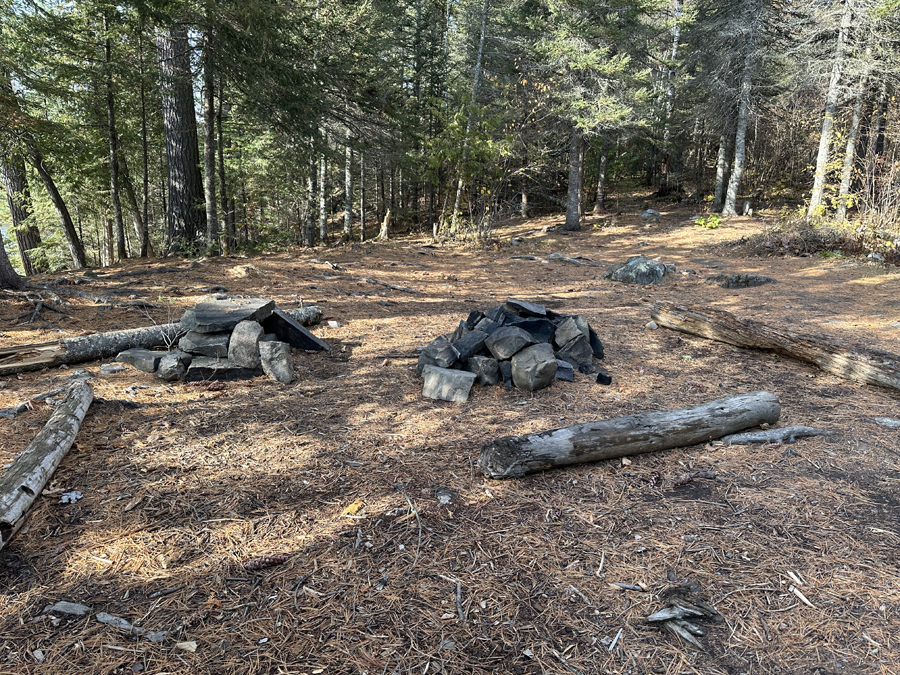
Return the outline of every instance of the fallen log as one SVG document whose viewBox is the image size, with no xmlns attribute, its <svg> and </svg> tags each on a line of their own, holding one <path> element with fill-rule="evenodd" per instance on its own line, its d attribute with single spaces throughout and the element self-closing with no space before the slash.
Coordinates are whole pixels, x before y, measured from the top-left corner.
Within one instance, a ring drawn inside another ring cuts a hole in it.
<svg viewBox="0 0 900 675">
<path fill-rule="evenodd" d="M 75 440 L 82 421 L 93 399 L 93 391 L 85 381 L 72 384 L 64 399 L 56 409 L 45 426 L 0 479 L 0 548 L 6 545 L 24 523 L 30 510 Z"/>
<path fill-rule="evenodd" d="M 799 425 L 766 430 L 762 431 L 734 434 L 723 437 L 721 441 L 728 445 L 742 445 L 768 443 L 785 444 L 792 444 L 801 438 L 831 435 L 831 431 L 822 429 Z"/>
<path fill-rule="evenodd" d="M 0 375 L 12 374 L 52 366 L 78 363 L 112 357 L 129 348 L 138 347 L 149 349 L 156 347 L 173 346 L 185 331 L 178 322 L 147 327 L 65 338 L 55 341 L 0 348 Z"/>
<path fill-rule="evenodd" d="M 900 391 L 900 357 L 890 353 L 872 349 L 848 346 L 830 338 L 793 333 L 758 322 L 741 319 L 726 311 L 679 305 L 669 302 L 662 302 L 653 306 L 651 313 L 653 320 L 661 326 L 742 347 L 769 351 L 813 364 L 826 371 L 846 379 Z"/>
<path fill-rule="evenodd" d="M 777 398 L 771 393 L 760 391 L 724 398 L 689 408 L 649 413 L 592 422 L 560 428 L 522 437 L 503 437 L 489 442 L 483 446 L 478 466 L 488 478 L 513 478 L 556 467 L 620 457 L 693 445 L 715 439 L 763 424 L 773 424 L 779 419 L 781 410 Z"/>
</svg>

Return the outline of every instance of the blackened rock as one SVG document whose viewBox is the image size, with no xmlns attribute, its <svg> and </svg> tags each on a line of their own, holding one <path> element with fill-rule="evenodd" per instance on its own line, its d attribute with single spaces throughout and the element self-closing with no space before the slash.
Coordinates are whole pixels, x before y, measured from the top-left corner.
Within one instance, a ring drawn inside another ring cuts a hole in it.
<svg viewBox="0 0 900 675">
<path fill-rule="evenodd" d="M 258 344 L 261 364 L 264 373 L 269 377 L 283 383 L 291 383 L 294 378 L 294 369 L 290 351 L 290 345 L 284 342 L 276 341 L 262 341 Z"/>
<path fill-rule="evenodd" d="M 502 327 L 502 325 L 485 316 L 475 326 L 474 330 L 479 330 L 490 335 L 497 330 Z"/>
<path fill-rule="evenodd" d="M 139 348 L 132 348 L 119 353 L 115 359 L 115 361 L 128 364 L 141 371 L 148 373 L 153 373 L 157 370 L 160 360 L 166 354 L 163 352 L 154 352 L 147 349 Z"/>
<path fill-rule="evenodd" d="M 731 275 L 723 274 L 709 277 L 705 280 L 707 284 L 716 284 L 723 288 L 730 289 L 755 287 L 770 283 L 779 283 L 775 279 L 761 275 L 755 274 L 744 273 Z"/>
<path fill-rule="evenodd" d="M 556 379 L 558 379 L 570 382 L 574 382 L 574 368 L 572 364 L 564 360 L 557 359 L 557 370 L 555 376 Z"/>
<path fill-rule="evenodd" d="M 261 322 L 266 333 L 274 333 L 280 341 L 285 342 L 294 348 L 312 351 L 327 351 L 331 348 L 288 314 L 276 308 L 268 318 Z"/>
<path fill-rule="evenodd" d="M 509 325 L 518 327 L 526 331 L 534 338 L 535 342 L 542 343 L 540 342 L 552 343 L 556 328 L 550 320 L 543 318 L 529 317 L 509 320 Z"/>
<path fill-rule="evenodd" d="M 571 363 L 576 366 L 591 366 L 593 354 L 588 339 L 579 333 L 575 339 L 571 340 L 560 349 L 556 353 L 557 358 Z"/>
<path fill-rule="evenodd" d="M 460 362 L 465 363 L 468 359 L 482 350 L 488 337 L 487 333 L 477 330 L 472 330 L 466 332 L 461 338 L 453 342 L 453 347 L 458 351 L 458 358 Z"/>
<path fill-rule="evenodd" d="M 467 327 L 471 330 L 475 328 L 479 321 L 481 321 L 485 316 L 483 312 L 476 310 L 470 313 L 465 322 Z"/>
<path fill-rule="evenodd" d="M 501 377 L 498 360 L 490 357 L 474 355 L 470 357 L 466 363 L 465 370 L 476 375 L 476 382 L 481 385 L 494 385 L 499 384 Z"/>
<path fill-rule="evenodd" d="M 550 320 L 556 324 L 558 320 L 567 316 L 568 315 L 560 314 L 550 309 L 546 309 L 546 318 Z"/>
<path fill-rule="evenodd" d="M 422 376 L 426 366 L 432 365 L 441 368 L 449 368 L 454 365 L 459 361 L 459 353 L 453 346 L 445 336 L 439 336 L 425 347 L 419 356 L 416 372 L 418 376 Z"/>
<path fill-rule="evenodd" d="M 239 323 L 246 320 L 261 321 L 271 315 L 275 308 L 275 301 L 258 298 L 250 298 L 242 299 L 233 298 L 221 300 L 213 300 L 200 303 L 187 310 L 180 321 L 183 328 L 201 333 L 213 333 L 230 331 Z"/>
<path fill-rule="evenodd" d="M 596 380 L 597 384 L 608 386 L 612 383 L 612 376 L 602 371 L 597 374 Z"/>
<path fill-rule="evenodd" d="M 627 261 L 613 266 L 604 274 L 603 278 L 619 282 L 643 285 L 654 284 L 662 281 L 666 276 L 675 272 L 675 266 L 670 264 L 664 264 L 641 255 L 629 257 Z"/>
<path fill-rule="evenodd" d="M 192 359 L 191 355 L 178 349 L 176 349 L 164 355 L 161 359 L 156 372 L 158 377 L 166 381 L 175 381 L 180 379 L 185 376 L 188 366 L 192 363 Z"/>
<path fill-rule="evenodd" d="M 506 309 L 504 305 L 499 305 L 492 308 L 486 313 L 486 317 L 499 324 L 504 325 L 507 315 Z"/>
<path fill-rule="evenodd" d="M 264 333 L 263 327 L 255 321 L 247 321 L 239 322 L 232 332 L 228 349 L 228 360 L 236 366 L 247 368 L 256 369 L 260 368 L 259 343 Z"/>
<path fill-rule="evenodd" d="M 512 308 L 521 316 L 525 317 L 529 316 L 538 317 L 546 317 L 546 308 L 542 305 L 540 305 L 526 301 L 514 298 L 508 298 L 506 301 L 506 305 Z"/>
<path fill-rule="evenodd" d="M 510 359 L 513 355 L 536 342 L 530 334 L 522 329 L 514 326 L 504 326 L 489 336 L 485 342 L 485 345 L 492 354 L 499 360 L 503 360 Z"/>
<path fill-rule="evenodd" d="M 599 359 L 604 359 L 604 347 L 593 327 L 589 327 L 589 342 L 594 356 Z"/>
<path fill-rule="evenodd" d="M 458 326 L 452 333 L 447 336 L 449 341 L 452 343 L 454 343 L 461 339 L 463 336 L 471 330 L 467 325 L 465 321 L 460 321 Z"/>
<path fill-rule="evenodd" d="M 251 368 L 238 365 L 227 359 L 219 359 L 211 357 L 197 357 L 192 360 L 184 377 L 185 382 L 247 379 L 261 375 L 262 371 L 259 367 Z"/>
<path fill-rule="evenodd" d="M 555 378 L 557 370 L 557 360 L 554 354 L 552 346 L 546 343 L 539 343 L 531 346 L 515 354 L 511 360 L 513 381 L 516 387 L 528 391 L 534 391 L 550 385 Z"/>
<path fill-rule="evenodd" d="M 512 376 L 512 366 L 510 361 L 499 361 L 498 366 L 507 391 L 511 391 L 513 383 Z"/>
<path fill-rule="evenodd" d="M 575 322 L 579 329 L 585 337 L 589 339 L 590 326 L 588 322 L 587 318 L 582 315 L 575 315 L 571 317 Z"/>
<path fill-rule="evenodd" d="M 423 371 L 424 377 L 423 396 L 434 399 L 456 402 L 465 402 L 468 398 L 472 386 L 476 378 L 476 374 L 466 371 L 445 369 L 428 364 Z"/>
<path fill-rule="evenodd" d="M 557 326 L 554 338 L 554 342 L 560 349 L 569 342 L 583 335 L 573 316 L 568 317 Z"/>
<path fill-rule="evenodd" d="M 189 331 L 186 335 L 181 338 L 178 345 L 180 349 L 186 352 L 202 356 L 217 357 L 225 358 L 228 354 L 228 346 L 230 337 L 230 333 L 201 333 L 194 331 Z"/>
</svg>

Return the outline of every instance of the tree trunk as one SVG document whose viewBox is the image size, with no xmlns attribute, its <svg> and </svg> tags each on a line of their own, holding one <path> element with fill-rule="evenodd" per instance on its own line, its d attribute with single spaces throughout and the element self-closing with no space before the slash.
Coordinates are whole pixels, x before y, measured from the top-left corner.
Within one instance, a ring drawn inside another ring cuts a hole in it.
<svg viewBox="0 0 900 675">
<path fill-rule="evenodd" d="M 86 260 L 83 245 L 75 228 L 64 200 L 44 163 L 44 158 L 34 145 L 30 145 L 28 149 L 29 159 L 36 170 L 44 185 L 50 199 L 57 213 L 58 218 L 63 229 L 69 248 L 71 259 L 76 270 L 86 266 Z"/>
<path fill-rule="evenodd" d="M 142 157 L 142 229 L 140 237 L 140 257 L 144 258 L 154 255 L 149 236 L 149 151 L 147 119 L 146 90 L 144 66 L 143 43 L 144 24 L 142 15 L 139 36 L 140 99 L 141 103 L 141 135 Z"/>
<path fill-rule="evenodd" d="M 762 424 L 773 424 L 779 420 L 781 410 L 777 398 L 770 393 L 760 391 L 736 395 L 688 408 L 635 415 L 574 425 L 521 437 L 502 437 L 483 445 L 478 466 L 488 478 L 515 478 L 556 467 L 615 458 L 700 444 Z"/>
<path fill-rule="evenodd" d="M 669 154 L 669 146 L 671 134 L 671 125 L 674 107 L 675 93 L 675 62 L 677 58 L 680 35 L 680 27 L 679 22 L 682 15 L 682 10 L 680 0 L 672 0 L 672 6 L 674 18 L 672 29 L 672 47 L 667 72 L 665 115 L 662 148 L 662 155 L 665 159 Z M 667 194 L 670 188 L 669 179 L 670 170 L 661 172 L 659 190 L 660 195 Z"/>
<path fill-rule="evenodd" d="M 365 210 L 366 206 L 365 197 L 365 164 L 363 152 L 361 150 L 359 157 L 360 187 L 360 241 L 365 242 Z"/>
<path fill-rule="evenodd" d="M 127 259 L 127 252 L 123 214 L 121 203 L 119 181 L 118 137 L 115 114 L 115 102 L 113 85 L 111 39 L 108 34 L 109 28 L 108 17 L 104 16 L 104 30 L 107 34 L 105 39 L 104 46 L 106 73 L 106 99 L 108 134 L 110 181 L 110 193 L 115 221 L 115 231 L 116 253 L 119 260 Z"/>
<path fill-rule="evenodd" d="M 319 241 L 323 246 L 327 241 L 327 222 L 326 199 L 326 159 L 323 152 L 319 158 Z"/>
<path fill-rule="evenodd" d="M 86 382 L 78 382 L 70 387 L 62 403 L 57 407 L 46 424 L 0 479 L 0 548 L 6 545 L 24 523 L 32 507 L 41 494 L 59 465 L 73 444 L 83 419 L 93 399 L 93 391 Z"/>
<path fill-rule="evenodd" d="M 225 145 L 224 134 L 224 78 L 220 73 L 219 86 L 219 94 L 216 115 L 218 168 L 219 180 L 218 179 L 220 201 L 222 210 L 222 218 L 224 226 L 224 236 L 222 240 L 223 248 L 223 254 L 230 255 L 235 249 L 237 240 L 235 228 L 235 221 L 233 209 L 233 202 L 228 195 L 224 149 Z"/>
<path fill-rule="evenodd" d="M 749 117 L 752 79 L 753 27 L 749 27 L 750 33 L 745 49 L 741 81 L 741 86 L 736 125 L 734 161 L 723 208 L 722 215 L 729 216 L 737 216 L 736 202 L 741 179 L 745 167 L 746 153 L 746 134 Z"/>
<path fill-rule="evenodd" d="M 206 211 L 206 226 L 205 239 L 208 252 L 212 253 L 219 245 L 219 232 L 216 187 L 216 130 L 215 83 L 213 59 L 213 39 L 212 28 L 208 27 L 204 36 L 204 89 L 203 94 L 204 104 L 203 109 L 205 130 L 203 180 Z M 210 20 L 210 11 L 207 7 L 207 20 Z"/>
<path fill-rule="evenodd" d="M 389 238 L 389 233 L 391 221 L 391 213 L 390 209 L 388 209 L 382 222 L 379 234 L 379 239 L 386 242 Z"/>
<path fill-rule="evenodd" d="M 24 163 L 21 158 L 11 153 L 9 154 L 0 150 L 0 164 L 2 164 L 2 176 L 7 196 L 7 201 L 23 267 L 26 276 L 31 276 L 37 272 L 35 264 L 28 252 L 40 244 L 40 234 L 38 228 L 27 220 L 31 217 L 31 199 L 26 179 Z"/>
<path fill-rule="evenodd" d="M 855 93 L 855 99 L 844 155 L 838 197 L 838 206 L 836 217 L 838 222 L 843 222 L 846 218 L 854 167 L 856 163 L 856 147 L 862 116 L 862 110 L 867 76 L 864 74 Z"/>
<path fill-rule="evenodd" d="M 733 155 L 733 143 L 734 137 L 731 131 L 729 123 L 725 121 L 720 138 L 716 164 L 716 177 L 714 190 L 713 211 L 721 211 L 724 201 L 725 190 L 730 178 L 730 172 L 731 166 L 730 159 Z"/>
<path fill-rule="evenodd" d="M 831 75 L 827 91 L 812 191 L 807 216 L 811 217 L 820 214 L 823 199 L 834 118 L 838 103 L 840 79 L 845 57 L 845 43 L 847 34 L 850 30 L 852 17 L 852 4 L 850 0 L 846 0 L 845 7 L 837 38 Z"/>
<path fill-rule="evenodd" d="M 310 153 L 308 170 L 306 196 L 306 245 L 310 247 L 315 246 L 315 234 L 316 230 L 315 209 L 316 171 L 317 168 L 314 156 Z"/>
<path fill-rule="evenodd" d="M 1 236 L 0 239 L 0 289 L 11 289 L 15 290 L 23 288 L 25 284 L 23 279 L 21 278 L 13 267 L 8 257 Z"/>
<path fill-rule="evenodd" d="M 349 242 L 351 238 L 352 222 L 353 195 L 352 174 L 352 149 L 348 143 L 345 147 L 344 184 L 344 213 L 343 240 Z"/>
<path fill-rule="evenodd" d="M 132 213 L 132 218 L 137 240 L 139 242 L 142 253 L 142 257 L 147 257 L 147 255 L 153 255 L 153 250 L 149 240 L 149 235 L 146 223 L 143 218 L 141 212 L 141 208 L 138 203 L 126 160 L 124 154 L 120 159 L 120 183 L 124 189 L 127 200 Z"/>
<path fill-rule="evenodd" d="M 581 131 L 573 126 L 571 133 L 569 156 L 568 190 L 567 194 L 565 223 L 563 229 L 569 231 L 575 231 L 580 229 L 580 206 L 581 196 L 579 188 L 579 177 L 581 173 L 581 162 L 583 158 L 582 150 L 584 143 L 584 137 Z"/>
<path fill-rule="evenodd" d="M 163 126 L 166 147 L 168 204 L 167 223 L 169 238 L 169 252 L 194 255 L 196 242 L 206 231 L 206 215 L 199 207 L 204 201 L 203 186 L 200 170 L 199 145 L 192 82 L 190 52 L 186 26 L 174 25 L 156 35 L 161 77 L 161 91 Z"/>
<path fill-rule="evenodd" d="M 606 189 L 606 180 L 609 152 L 609 140 L 602 140 L 602 148 L 599 161 L 597 189 L 595 203 L 593 209 L 593 215 L 598 216 L 602 214 L 604 210 L 605 195 Z"/>
<path fill-rule="evenodd" d="M 828 338 L 795 334 L 757 322 L 740 319 L 725 311 L 678 305 L 670 302 L 663 302 L 653 306 L 651 313 L 652 319 L 661 326 L 742 347 L 769 351 L 813 364 L 826 371 L 846 379 L 900 391 L 900 360 L 896 355 L 872 349 L 850 347 Z"/>
</svg>

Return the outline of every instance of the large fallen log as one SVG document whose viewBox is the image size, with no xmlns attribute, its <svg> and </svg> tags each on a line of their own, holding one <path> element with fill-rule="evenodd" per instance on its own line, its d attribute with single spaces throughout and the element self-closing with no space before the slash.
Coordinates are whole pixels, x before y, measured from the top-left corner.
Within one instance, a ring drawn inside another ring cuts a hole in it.
<svg viewBox="0 0 900 675">
<path fill-rule="evenodd" d="M 61 339 L 56 341 L 0 348 L 0 375 L 4 375 L 33 370 L 38 370 L 46 367 L 77 363 L 113 357 L 122 351 L 135 347 L 150 349 L 157 347 L 173 346 L 184 332 L 179 322 L 148 327 L 101 333 Z"/>
<path fill-rule="evenodd" d="M 689 408 L 649 413 L 592 422 L 560 428 L 522 437 L 503 437 L 489 442 L 483 446 L 479 462 L 480 469 L 488 478 L 513 478 L 556 467 L 615 458 L 698 444 L 763 424 L 773 424 L 779 419 L 781 410 L 777 397 L 767 392 L 760 391 L 732 396 Z"/>
<path fill-rule="evenodd" d="M 651 315 L 654 321 L 661 326 L 742 347 L 769 351 L 813 364 L 825 371 L 858 382 L 900 391 L 900 356 L 877 350 L 850 346 L 829 338 L 797 334 L 758 322 L 738 318 L 731 313 L 720 310 L 679 305 L 669 302 L 660 302 L 652 308 Z"/>
<path fill-rule="evenodd" d="M 80 428 L 81 423 L 93 399 L 93 391 L 86 382 L 82 381 L 71 385 L 66 396 L 34 439 L 0 479 L 0 548 L 6 545 L 24 523 L 28 513 L 71 447 Z"/>
</svg>

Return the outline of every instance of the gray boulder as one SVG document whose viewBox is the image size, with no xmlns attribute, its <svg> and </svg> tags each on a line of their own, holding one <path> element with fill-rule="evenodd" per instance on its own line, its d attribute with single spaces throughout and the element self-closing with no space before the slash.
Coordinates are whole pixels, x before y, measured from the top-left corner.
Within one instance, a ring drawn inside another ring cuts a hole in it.
<svg viewBox="0 0 900 675">
<path fill-rule="evenodd" d="M 442 368 L 449 368 L 454 365 L 459 361 L 459 353 L 456 349 L 445 336 L 439 336 L 426 346 L 419 356 L 416 372 L 419 377 L 423 375 L 425 367 L 430 365 Z"/>
<path fill-rule="evenodd" d="M 456 402 L 465 402 L 468 398 L 472 386 L 476 378 L 474 373 L 458 370 L 452 370 L 429 365 L 424 368 L 424 377 L 423 396 L 434 399 Z"/>
<path fill-rule="evenodd" d="M 237 324 L 232 333 L 228 350 L 228 360 L 236 366 L 255 369 L 260 368 L 259 344 L 264 334 L 262 326 L 255 321 L 244 321 Z"/>
<path fill-rule="evenodd" d="M 567 343 L 556 352 L 556 357 L 562 360 L 570 363 L 577 367 L 581 366 L 586 368 L 592 365 L 593 352 L 589 340 L 579 333 L 578 336 Z"/>
<path fill-rule="evenodd" d="M 729 275 L 725 274 L 711 276 L 706 279 L 706 284 L 715 284 L 723 288 L 730 289 L 755 287 L 771 283 L 777 283 L 776 279 L 757 274 L 741 273 Z"/>
<path fill-rule="evenodd" d="M 506 302 L 507 308 L 512 310 L 521 316 L 546 317 L 546 309 L 544 306 L 514 298 L 508 298 Z"/>
<path fill-rule="evenodd" d="M 555 378 L 558 366 L 556 357 L 553 351 L 552 346 L 546 343 L 539 343 L 526 348 L 514 355 L 511 361 L 513 383 L 518 388 L 529 391 L 534 391 L 549 386 Z"/>
<path fill-rule="evenodd" d="M 642 222 L 646 224 L 659 223 L 661 218 L 661 213 L 655 210 L 651 209 L 647 209 L 639 216 Z"/>
<path fill-rule="evenodd" d="M 230 337 L 230 333 L 201 333 L 194 331 L 189 331 L 186 335 L 181 338 L 178 344 L 179 348 L 183 351 L 201 356 L 226 358 L 228 354 L 228 345 Z"/>
<path fill-rule="evenodd" d="M 164 354 L 163 352 L 154 352 L 150 350 L 141 348 L 133 348 L 120 352 L 117 356 L 115 361 L 128 364 L 141 371 L 148 373 L 155 373 Z"/>
<path fill-rule="evenodd" d="M 179 349 L 175 349 L 162 356 L 156 372 L 158 377 L 166 381 L 175 381 L 180 379 L 185 376 L 188 367 L 192 361 L 191 355 Z"/>
<path fill-rule="evenodd" d="M 464 363 L 471 357 L 476 354 L 484 348 L 485 342 L 488 337 L 487 333 L 476 330 L 466 331 L 462 337 L 453 342 L 453 347 L 457 350 L 459 361 Z"/>
<path fill-rule="evenodd" d="M 574 382 L 574 366 L 569 362 L 557 359 L 557 370 L 555 375 L 555 379 L 571 382 Z"/>
<path fill-rule="evenodd" d="M 490 357 L 477 355 L 469 357 L 465 369 L 469 372 L 476 374 L 476 382 L 481 385 L 493 386 L 499 384 L 501 377 L 498 360 Z"/>
<path fill-rule="evenodd" d="M 220 359 L 209 357 L 196 357 L 191 362 L 184 377 L 184 382 L 228 380 L 247 379 L 261 375 L 260 367 L 252 368 L 238 365 L 227 359 Z"/>
<path fill-rule="evenodd" d="M 584 335 L 581 329 L 578 325 L 574 317 L 568 317 L 559 323 L 555 330 L 554 343 L 560 348 L 569 342 Z"/>
<path fill-rule="evenodd" d="M 271 315 L 275 308 L 275 301 L 258 298 L 249 298 L 243 299 L 232 298 L 221 300 L 213 300 L 200 303 L 187 310 L 180 320 L 183 328 L 201 333 L 212 333 L 232 331 L 240 322 L 250 320 L 259 322 Z"/>
<path fill-rule="evenodd" d="M 513 326 L 504 326 L 493 333 L 486 339 L 485 344 L 489 351 L 499 360 L 503 360 L 510 359 L 513 355 L 536 342 L 532 336 L 523 329 Z"/>
<path fill-rule="evenodd" d="M 262 369 L 267 376 L 280 382 L 289 383 L 294 380 L 294 369 L 290 351 L 290 345 L 284 342 L 276 341 L 262 341 L 258 345 Z"/>
<path fill-rule="evenodd" d="M 617 282 L 645 285 L 659 283 L 667 276 L 675 272 L 675 266 L 670 264 L 664 264 L 641 255 L 629 257 L 627 261 L 613 266 L 602 277 Z"/>
</svg>

